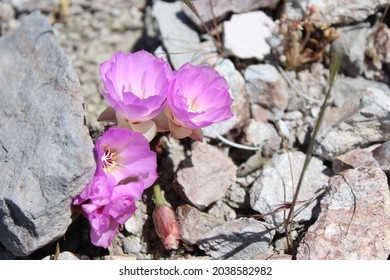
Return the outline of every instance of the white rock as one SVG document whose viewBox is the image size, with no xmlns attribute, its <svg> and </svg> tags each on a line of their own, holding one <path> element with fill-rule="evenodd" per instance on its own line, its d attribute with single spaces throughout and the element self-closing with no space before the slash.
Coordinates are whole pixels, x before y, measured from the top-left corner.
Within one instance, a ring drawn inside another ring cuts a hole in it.
<svg viewBox="0 0 390 280">
<path fill-rule="evenodd" d="M 270 47 L 266 41 L 267 38 L 272 36 L 272 30 L 274 27 L 274 23 L 271 18 L 261 11 L 255 11 L 255 12 L 233 15 L 230 21 L 224 21 L 224 47 L 238 57 L 243 59 L 250 58 L 256 58 L 262 61 L 266 55 L 270 54 Z"/>
</svg>

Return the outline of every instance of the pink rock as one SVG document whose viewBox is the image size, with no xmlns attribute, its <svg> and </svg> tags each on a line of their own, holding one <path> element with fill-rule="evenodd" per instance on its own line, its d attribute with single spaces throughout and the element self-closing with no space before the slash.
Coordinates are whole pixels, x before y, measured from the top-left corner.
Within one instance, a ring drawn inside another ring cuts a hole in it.
<svg viewBox="0 0 390 280">
<path fill-rule="evenodd" d="M 203 209 L 224 196 L 229 188 L 236 180 L 236 167 L 230 158 L 226 156 L 217 148 L 205 143 L 194 143 L 192 151 L 192 156 L 183 161 L 177 173 L 177 179 L 175 183 L 175 187 L 179 194 L 180 194 L 193 205 L 200 209 Z"/>
<path fill-rule="evenodd" d="M 351 169 L 365 166 L 368 167 L 375 167 L 379 166 L 378 162 L 375 159 L 372 153 L 373 148 L 362 149 L 358 148 L 340 156 L 334 159 L 332 167 L 334 173 L 339 173 L 347 169 Z"/>
<path fill-rule="evenodd" d="M 321 203 L 322 211 L 316 223 L 311 226 L 301 241 L 297 251 L 296 259 L 387 259 L 390 251 L 390 212 L 389 189 L 386 176 L 380 168 L 376 167 L 361 167 L 356 169 L 348 169 L 332 177 L 329 182 L 331 190 Z"/>
</svg>

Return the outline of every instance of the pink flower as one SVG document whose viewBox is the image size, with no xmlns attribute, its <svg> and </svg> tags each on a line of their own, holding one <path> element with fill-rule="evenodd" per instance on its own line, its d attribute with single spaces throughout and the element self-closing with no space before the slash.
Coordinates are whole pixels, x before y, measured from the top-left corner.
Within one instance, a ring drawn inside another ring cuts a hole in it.
<svg viewBox="0 0 390 280">
<path fill-rule="evenodd" d="M 114 127 L 110 129 L 101 136 L 96 143 L 94 151 L 96 163 L 96 171 L 93 178 L 80 195 L 75 198 L 73 203 L 81 206 L 87 217 L 91 225 L 91 240 L 94 245 L 107 248 L 116 234 L 120 225 L 125 223 L 133 214 L 136 211 L 135 200 L 140 199 L 144 190 L 152 185 L 157 178 L 157 171 L 156 154 L 150 150 L 149 143 L 142 134 L 123 128 Z"/>
<path fill-rule="evenodd" d="M 140 199 L 142 192 L 140 192 L 143 186 L 142 181 L 134 181 L 124 185 L 115 185 L 105 184 L 107 185 L 92 184 L 93 193 L 90 197 L 87 203 L 82 204 L 82 208 L 91 226 L 91 230 L 90 234 L 91 240 L 94 245 L 106 248 L 110 245 L 119 228 L 119 225 L 123 224 L 133 215 L 136 210 L 135 199 Z M 95 183 L 99 182 L 101 180 L 95 180 Z"/>
<path fill-rule="evenodd" d="M 112 175 L 115 179 L 116 184 L 139 177 L 144 182 L 144 188 L 148 188 L 154 183 L 157 178 L 157 163 L 156 154 L 152 151 L 150 149 L 149 143 L 143 135 L 139 133 L 123 128 L 117 127 L 112 127 L 99 138 L 95 145 L 95 155 L 97 166 L 97 172 L 99 173 L 103 172 Z"/>
<path fill-rule="evenodd" d="M 186 63 L 177 71 L 170 84 L 167 105 L 165 112 L 169 120 L 169 126 L 172 136 L 176 138 L 183 138 L 189 136 L 197 140 L 201 140 L 202 136 L 201 129 L 215 123 L 226 120 L 232 117 L 231 105 L 233 101 L 228 91 L 229 86 L 226 80 L 216 72 L 213 68 L 206 66 L 196 66 Z"/>
<path fill-rule="evenodd" d="M 173 74 L 168 62 L 158 58 L 145 51 L 140 51 L 130 54 L 126 54 L 119 51 L 113 55 L 110 59 L 104 62 L 100 66 L 100 75 L 105 88 L 102 92 L 106 100 L 115 111 L 119 126 L 131 128 L 133 130 L 144 133 L 150 141 L 156 132 L 156 127 L 151 120 L 163 111 L 168 91 L 169 81 Z"/>
</svg>

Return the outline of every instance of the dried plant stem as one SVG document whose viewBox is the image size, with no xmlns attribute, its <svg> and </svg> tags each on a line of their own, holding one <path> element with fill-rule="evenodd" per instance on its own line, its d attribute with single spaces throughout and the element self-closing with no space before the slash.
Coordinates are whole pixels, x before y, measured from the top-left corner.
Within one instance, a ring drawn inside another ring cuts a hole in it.
<svg viewBox="0 0 390 280">
<path fill-rule="evenodd" d="M 305 161 L 303 165 L 302 171 L 300 175 L 296 190 L 292 201 L 289 213 L 287 218 L 286 223 L 293 221 L 294 215 L 294 210 L 299 194 L 303 181 L 305 173 L 312 157 L 313 152 L 316 139 L 318 133 L 325 114 L 326 109 L 329 105 L 329 101 L 331 97 L 331 91 L 333 87 L 341 62 L 341 55 L 337 53 L 331 65 L 329 82 L 328 89 L 326 94 L 325 99 L 321 107 L 320 111 L 314 130 L 312 137 L 310 141 L 307 149 Z"/>
<path fill-rule="evenodd" d="M 222 54 L 223 52 L 222 48 L 221 47 L 212 34 L 210 30 L 205 23 L 201 17 L 198 11 L 193 3 L 193 1 L 189 0 L 182 0 L 196 16 L 201 22 L 207 33 L 209 34 L 213 41 L 215 45 L 218 50 L 218 52 Z"/>
<path fill-rule="evenodd" d="M 283 145 L 288 157 L 290 171 L 291 177 L 291 186 L 292 196 L 294 196 L 294 177 L 292 163 L 287 142 L 276 121 L 274 124 L 277 130 L 279 135 L 281 136 Z M 286 239 L 287 244 L 287 248 L 291 248 L 293 246 L 291 246 L 293 238 L 292 237 L 293 219 L 291 220 L 290 225 L 290 230 L 288 230 L 288 224 L 286 221 L 286 209 L 284 212 L 284 218 L 285 224 L 284 222 Z M 286 201 L 286 194 L 285 196 L 285 203 Z M 294 216 L 294 212 L 292 216 L 293 218 Z"/>
<path fill-rule="evenodd" d="M 314 103 L 318 104 L 322 104 L 324 101 L 325 100 L 320 100 L 306 95 L 295 86 L 291 81 L 281 66 L 277 66 L 277 68 L 290 87 L 293 89 L 296 94 Z"/>
<path fill-rule="evenodd" d="M 388 3 L 385 9 L 380 22 L 382 22 L 383 23 L 385 19 L 390 6 L 390 2 L 389 5 Z"/>
<path fill-rule="evenodd" d="M 254 151 L 258 151 L 262 148 L 260 147 L 256 147 L 239 144 L 234 142 L 230 140 L 229 140 L 218 133 L 214 130 L 210 128 L 209 128 L 218 139 L 228 145 L 239 149 Z"/>
<path fill-rule="evenodd" d="M 213 6 L 212 1 L 213 0 L 209 0 L 209 3 L 213 19 L 214 30 L 215 29 L 216 31 L 218 26 L 217 21 L 215 15 Z M 221 38 L 219 32 L 216 32 L 217 41 L 220 47 L 222 48 L 222 43 Z M 210 35 L 211 37 L 211 34 Z"/>
</svg>

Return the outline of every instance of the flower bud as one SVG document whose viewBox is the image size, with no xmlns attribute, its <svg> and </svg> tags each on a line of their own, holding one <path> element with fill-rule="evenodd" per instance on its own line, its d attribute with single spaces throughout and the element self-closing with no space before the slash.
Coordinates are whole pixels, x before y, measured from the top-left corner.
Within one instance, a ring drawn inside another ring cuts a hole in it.
<svg viewBox="0 0 390 280">
<path fill-rule="evenodd" d="M 155 207 L 153 214 L 153 219 L 155 227 L 157 234 L 160 238 L 166 250 L 177 249 L 179 245 L 179 241 L 181 240 L 181 233 L 176 220 L 174 211 L 171 207 L 164 205 L 160 204 Z"/>
</svg>

